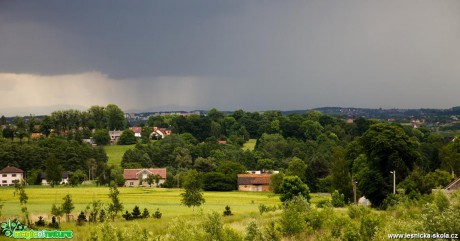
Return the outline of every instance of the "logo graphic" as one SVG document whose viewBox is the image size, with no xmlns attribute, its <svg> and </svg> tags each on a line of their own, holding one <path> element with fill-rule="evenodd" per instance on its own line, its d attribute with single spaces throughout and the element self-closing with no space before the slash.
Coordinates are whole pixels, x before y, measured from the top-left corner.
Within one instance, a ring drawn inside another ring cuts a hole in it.
<svg viewBox="0 0 460 241">
<path fill-rule="evenodd" d="M 33 239 L 64 239 L 68 238 L 69 239 L 73 238 L 73 231 L 63 230 L 46 230 L 36 231 L 31 229 L 27 231 L 27 226 L 20 223 L 20 221 L 10 220 L 9 218 L 8 222 L 2 222 L 1 225 L 2 232 L 8 237 L 18 239 L 28 239 L 26 240 Z"/>
</svg>

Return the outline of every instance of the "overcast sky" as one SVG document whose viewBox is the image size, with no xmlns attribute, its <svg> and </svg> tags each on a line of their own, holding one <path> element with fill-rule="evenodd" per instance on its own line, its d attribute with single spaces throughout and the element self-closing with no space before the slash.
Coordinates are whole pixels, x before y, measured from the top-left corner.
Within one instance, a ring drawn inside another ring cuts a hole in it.
<svg viewBox="0 0 460 241">
<path fill-rule="evenodd" d="M 460 0 L 406 0 L 402 1 L 338 0 L 271 1 L 267 0 L 237 1 L 194 0 L 174 1 L 79 0 L 75 1 L 48 0 L 32 1 L 0 0 L 0 114 L 8 115 L 29 114 L 43 114 L 57 108 L 87 108 L 92 105 L 105 105 L 115 103 L 125 110 L 204 109 L 235 110 L 240 108 L 249 111 L 274 109 L 287 110 L 330 106 L 384 108 L 447 108 L 460 105 Z"/>
</svg>

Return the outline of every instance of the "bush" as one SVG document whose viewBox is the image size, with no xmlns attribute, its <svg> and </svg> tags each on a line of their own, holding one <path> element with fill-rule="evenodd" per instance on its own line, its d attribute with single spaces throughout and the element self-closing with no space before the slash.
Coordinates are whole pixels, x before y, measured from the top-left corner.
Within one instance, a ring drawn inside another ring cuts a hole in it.
<svg viewBox="0 0 460 241">
<path fill-rule="evenodd" d="M 365 215 L 361 220 L 360 226 L 360 230 L 359 232 L 362 239 L 363 240 L 371 240 L 375 234 L 381 221 L 380 218 L 369 213 L 370 214 Z"/>
<path fill-rule="evenodd" d="M 280 221 L 283 233 L 289 236 L 297 235 L 301 233 L 306 229 L 305 214 L 310 210 L 308 202 L 303 196 L 296 196 L 291 200 L 286 202 L 285 207 L 281 216 L 281 220 Z"/>
<path fill-rule="evenodd" d="M 265 230 L 264 235 L 266 239 L 266 240 L 273 241 L 281 241 L 282 239 L 282 235 L 281 228 L 273 221 L 272 221 L 268 223 L 269 224 L 265 227 L 264 232 Z"/>
<path fill-rule="evenodd" d="M 87 219 L 85 213 L 83 211 L 78 215 L 77 220 L 77 225 L 81 226 L 82 225 L 86 222 L 87 222 Z"/>
<path fill-rule="evenodd" d="M 144 208 L 142 215 L 142 218 L 149 218 L 150 217 L 149 210 L 148 212 L 147 208 Z"/>
<path fill-rule="evenodd" d="M 263 234 L 259 228 L 256 221 L 252 220 L 248 225 L 246 229 L 246 235 L 244 240 L 247 241 L 263 241 L 265 240 Z"/>
<path fill-rule="evenodd" d="M 54 216 L 53 215 L 52 220 L 51 224 L 50 222 L 48 226 L 52 228 L 57 229 L 59 228 L 59 224 L 56 220 L 56 217 Z"/>
<path fill-rule="evenodd" d="M 323 208 L 332 206 L 330 201 L 328 200 L 321 200 L 316 204 L 317 208 Z"/>
<path fill-rule="evenodd" d="M 36 226 L 40 226 L 41 227 L 46 226 L 46 225 L 45 221 L 44 221 L 42 216 L 37 217 L 40 219 L 36 222 L 35 223 Z"/>
<path fill-rule="evenodd" d="M 133 219 L 133 218 L 132 214 L 127 211 L 126 210 L 125 214 L 122 215 L 123 218 L 128 221 Z"/>
<path fill-rule="evenodd" d="M 295 176 L 285 176 L 281 185 L 280 192 L 281 193 L 280 198 L 281 201 L 284 202 L 288 201 L 292 199 L 296 196 L 302 196 L 306 199 L 307 203 L 310 199 L 310 191 L 307 185 L 303 183 L 301 179 L 299 177 Z"/>
<path fill-rule="evenodd" d="M 276 205 L 275 205 L 272 207 L 270 207 L 264 204 L 259 204 L 258 208 L 259 208 L 260 215 L 264 215 L 262 214 L 266 212 L 276 211 L 278 209 Z"/>
<path fill-rule="evenodd" d="M 153 218 L 157 219 L 161 219 L 162 215 L 162 214 L 159 210 L 159 209 L 158 207 L 153 216 Z"/>
<path fill-rule="evenodd" d="M 331 203 L 333 207 L 344 207 L 345 205 L 345 199 L 344 194 L 341 194 L 336 190 L 332 193 L 331 198 Z"/>
<path fill-rule="evenodd" d="M 133 219 L 137 219 L 141 218 L 141 215 L 139 207 L 136 205 L 133 209 L 132 213 L 131 214 Z"/>
<path fill-rule="evenodd" d="M 224 216 L 229 216 L 233 215 L 231 211 L 229 206 L 228 205 L 225 207 L 225 211 L 223 212 Z"/>
<path fill-rule="evenodd" d="M 370 210 L 367 208 L 363 206 L 355 205 L 350 205 L 348 208 L 348 214 L 351 219 L 357 219 L 362 217 L 370 213 Z"/>
</svg>

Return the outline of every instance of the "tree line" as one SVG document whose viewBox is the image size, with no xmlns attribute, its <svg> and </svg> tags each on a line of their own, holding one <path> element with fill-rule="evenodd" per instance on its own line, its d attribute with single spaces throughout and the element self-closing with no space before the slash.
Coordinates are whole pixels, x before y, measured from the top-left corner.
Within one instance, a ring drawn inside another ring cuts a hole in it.
<svg viewBox="0 0 460 241">
<path fill-rule="evenodd" d="M 122 168 L 153 167 L 168 167 L 168 175 L 165 187 L 180 187 L 187 170 L 193 169 L 203 174 L 204 190 L 229 190 L 236 189 L 236 175 L 247 170 L 281 170 L 281 175 L 297 176 L 306 184 L 312 192 L 332 192 L 336 190 L 345 195 L 347 200 L 353 200 L 353 184 L 357 185 L 357 194 L 367 196 L 375 206 L 381 206 L 393 191 L 393 175 L 389 172 L 395 172 L 397 188 L 414 198 L 430 192 L 432 188 L 445 185 L 460 173 L 460 140 L 456 138 L 446 138 L 424 127 L 414 128 L 372 119 L 356 118 L 352 124 L 342 119 L 315 111 L 299 114 L 282 115 L 280 111 L 250 112 L 238 110 L 228 114 L 212 109 L 206 115 L 176 116 L 151 116 L 144 125 L 145 134 L 152 126 L 170 128 L 174 134 L 154 142 L 148 140 L 136 141 L 135 148 L 125 153 L 121 164 Z M 87 112 L 65 111 L 53 112 L 50 117 L 44 117 L 39 124 L 44 134 L 54 138 L 34 141 L 25 145 L 15 144 L 4 140 L 0 143 L 5 146 L 0 151 L 0 161 L 3 166 L 14 163 L 27 170 L 34 167 L 45 167 L 45 160 L 54 158 L 39 153 L 53 153 L 41 148 L 49 142 L 66 143 L 55 147 L 62 154 L 54 153 L 54 155 L 64 168 L 70 170 L 89 170 L 87 160 L 94 159 L 100 164 L 103 158 L 86 154 L 96 152 L 103 156 L 102 151 L 89 151 L 89 146 L 81 147 L 83 151 L 77 151 L 81 138 L 92 137 L 97 139 L 99 132 L 107 138 L 109 129 L 124 129 L 129 125 L 124 118 L 123 112 L 115 104 L 104 107 L 93 106 Z M 112 180 L 122 184 L 121 170 L 100 167 L 91 175 L 101 177 L 101 180 Z M 254 150 L 241 148 L 249 139 L 257 139 Z M 15 128 L 24 126 L 20 121 L 16 121 Z M 2 131 L 4 138 L 12 138 L 4 132 L 7 127 Z M 15 135 L 20 135 L 21 131 L 14 131 Z M 73 146 L 68 151 L 63 148 L 69 146 Z M 46 131 L 53 129 L 53 133 Z"/>
</svg>

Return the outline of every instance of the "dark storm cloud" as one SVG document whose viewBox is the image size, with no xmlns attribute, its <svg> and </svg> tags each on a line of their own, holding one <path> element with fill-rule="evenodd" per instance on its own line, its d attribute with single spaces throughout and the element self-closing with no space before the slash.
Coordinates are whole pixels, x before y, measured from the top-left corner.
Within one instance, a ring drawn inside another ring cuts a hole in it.
<svg viewBox="0 0 460 241">
<path fill-rule="evenodd" d="M 108 83 L 117 82 L 117 91 L 119 98 L 104 93 L 107 98 L 94 100 L 98 102 L 108 101 L 126 103 L 126 108 L 143 108 L 166 105 L 188 105 L 203 108 L 235 109 L 242 108 L 251 110 L 308 108 L 321 106 L 392 107 L 406 108 L 435 107 L 444 108 L 460 104 L 460 98 L 456 93 L 460 86 L 460 2 L 443 0 L 371 1 L 358 0 L 342 1 L 205 1 L 43 1 L 0 1 L 0 72 L 34 74 L 48 80 L 73 74 L 75 79 L 97 75 L 100 82 Z M 17 79 L 33 79 L 33 76 L 20 75 Z"/>
</svg>

